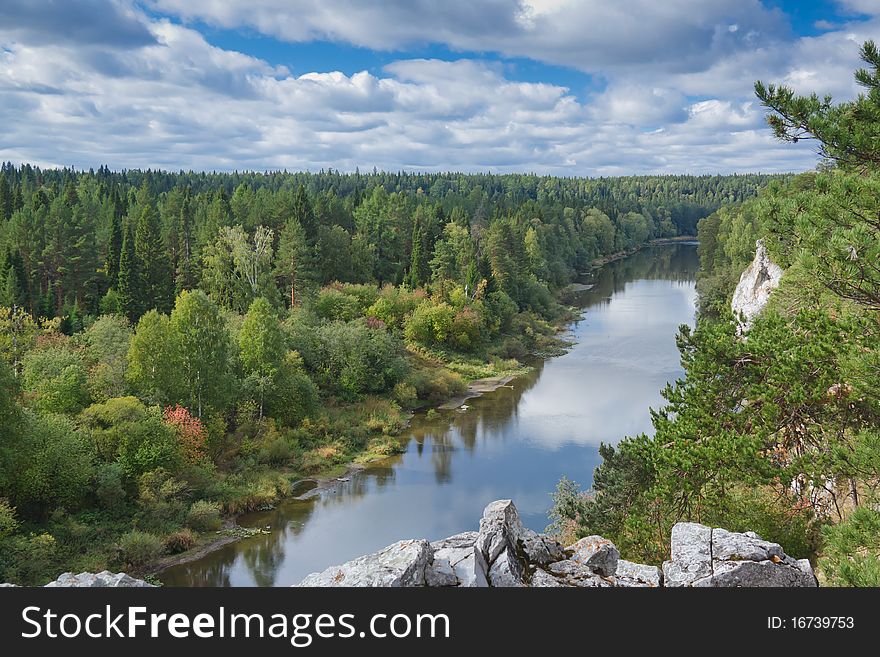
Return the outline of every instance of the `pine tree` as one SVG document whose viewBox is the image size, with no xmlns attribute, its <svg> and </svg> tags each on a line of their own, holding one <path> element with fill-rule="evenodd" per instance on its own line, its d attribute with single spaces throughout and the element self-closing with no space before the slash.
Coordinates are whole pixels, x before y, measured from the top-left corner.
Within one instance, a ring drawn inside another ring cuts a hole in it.
<svg viewBox="0 0 880 657">
<path fill-rule="evenodd" d="M 289 292 L 290 306 L 295 307 L 298 295 L 305 283 L 313 278 L 313 265 L 311 253 L 303 227 L 295 217 L 291 217 L 282 230 L 275 258 L 275 275 L 280 281 L 283 291 Z"/>
<path fill-rule="evenodd" d="M 140 273 L 142 288 L 143 310 L 156 309 L 162 313 L 170 312 L 173 302 L 173 282 L 170 261 L 161 236 L 158 214 L 151 203 L 147 203 L 142 207 L 134 238 L 134 253 Z"/>
<path fill-rule="evenodd" d="M 134 247 L 134 238 L 131 233 L 130 226 L 124 232 L 119 266 L 118 281 L 119 305 L 125 315 L 133 324 L 137 322 L 143 312 L 141 276 Z"/>
</svg>

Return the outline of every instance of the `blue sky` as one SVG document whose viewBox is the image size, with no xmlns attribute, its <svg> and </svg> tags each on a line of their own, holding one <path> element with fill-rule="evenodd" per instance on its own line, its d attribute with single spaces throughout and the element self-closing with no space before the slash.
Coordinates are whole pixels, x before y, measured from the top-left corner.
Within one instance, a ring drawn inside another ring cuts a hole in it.
<svg viewBox="0 0 880 657">
<path fill-rule="evenodd" d="M 773 141 L 751 89 L 755 79 L 785 83 L 803 92 L 831 93 L 842 100 L 858 93 L 852 78 L 861 41 L 880 38 L 880 0 L 513 0 L 101 0 L 4 0 L 0 5 L 0 120 L 0 159 L 37 164 L 215 170 L 248 169 L 384 169 L 535 172 L 563 175 L 606 175 L 806 170 L 817 162 L 809 143 L 794 147 Z"/>
</svg>

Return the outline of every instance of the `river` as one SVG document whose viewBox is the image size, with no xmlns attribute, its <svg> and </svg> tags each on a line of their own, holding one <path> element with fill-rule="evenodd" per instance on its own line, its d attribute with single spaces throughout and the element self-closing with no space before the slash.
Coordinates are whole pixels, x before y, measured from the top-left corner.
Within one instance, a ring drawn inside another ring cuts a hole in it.
<svg viewBox="0 0 880 657">
<path fill-rule="evenodd" d="M 660 389 L 682 375 L 675 339 L 679 324 L 694 322 L 698 260 L 694 243 L 677 243 L 650 247 L 603 267 L 590 281 L 595 287 L 577 295 L 584 316 L 569 329 L 575 344 L 567 354 L 536 363 L 534 371 L 493 392 L 467 402 L 467 410 L 446 411 L 433 421 L 418 413 L 411 423 L 406 451 L 351 475 L 349 480 L 308 499 L 286 501 L 271 511 L 248 514 L 238 520 L 243 526 L 268 527 L 273 531 L 227 545 L 196 561 L 172 567 L 159 575 L 166 586 L 290 586 L 308 574 L 381 548 L 403 538 L 437 539 L 477 527 L 483 507 L 494 499 L 513 498 L 526 526 L 541 532 L 547 525 L 552 492 L 563 474 L 589 488 L 601 442 L 616 443 L 621 437 L 651 431 L 649 408 L 661 405 Z"/>
</svg>

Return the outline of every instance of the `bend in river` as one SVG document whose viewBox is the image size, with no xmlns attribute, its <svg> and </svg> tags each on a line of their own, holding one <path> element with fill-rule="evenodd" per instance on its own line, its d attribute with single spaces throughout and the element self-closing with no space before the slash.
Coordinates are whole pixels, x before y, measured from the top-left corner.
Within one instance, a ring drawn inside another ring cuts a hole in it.
<svg viewBox="0 0 880 657">
<path fill-rule="evenodd" d="M 595 286 L 577 296 L 584 317 L 570 327 L 575 346 L 565 355 L 536 363 L 535 370 L 494 392 L 468 401 L 466 410 L 446 411 L 433 421 L 418 413 L 412 422 L 406 452 L 371 465 L 338 485 L 308 499 L 286 501 L 273 510 L 242 516 L 240 525 L 272 528 L 270 533 L 235 542 L 192 562 L 172 567 L 159 576 L 169 586 L 286 586 L 299 582 L 305 575 L 374 551 L 403 538 L 437 539 L 471 529 L 488 501 L 514 498 L 526 525 L 539 532 L 546 528 L 552 492 L 563 474 L 589 487 L 601 442 L 615 443 L 623 436 L 652 431 L 648 408 L 661 405 L 660 389 L 682 375 L 675 340 L 678 325 L 694 321 L 698 260 L 694 243 L 677 243 L 648 248 L 602 268 L 590 282 Z"/>
</svg>

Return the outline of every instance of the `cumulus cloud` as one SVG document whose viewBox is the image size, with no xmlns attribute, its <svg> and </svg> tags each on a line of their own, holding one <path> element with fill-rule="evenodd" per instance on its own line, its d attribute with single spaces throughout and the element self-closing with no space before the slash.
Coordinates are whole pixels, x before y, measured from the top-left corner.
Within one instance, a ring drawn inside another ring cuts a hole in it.
<svg viewBox="0 0 880 657">
<path fill-rule="evenodd" d="M 252 0 L 246 3 L 233 3 L 220 0 L 151 0 L 152 7 L 188 21 L 201 21 L 224 28 L 246 27 L 282 40 L 296 42 L 328 39 L 381 50 L 398 50 L 414 44 L 441 43 L 462 51 L 494 52 L 577 68 L 589 72 L 602 72 L 636 63 L 645 67 L 692 70 L 731 51 L 753 47 L 787 35 L 788 27 L 780 11 L 768 9 L 758 0 L 630 0 L 624 3 L 595 0 L 443 0 Z"/>
<path fill-rule="evenodd" d="M 877 20 L 849 22 L 817 37 L 791 38 L 779 13 L 749 0 L 595 2 L 584 0 L 402 2 L 253 0 L 247 4 L 204 0 L 151 0 L 150 8 L 173 15 L 174 20 L 147 14 L 125 0 L 96 0 L 66 3 L 11 0 L 0 6 L 0 120 L 4 126 L 0 159 L 56 165 L 214 169 L 325 168 L 526 171 L 572 175 L 609 175 L 651 172 L 791 171 L 813 167 L 816 159 L 810 149 L 773 142 L 751 88 L 755 78 L 788 83 L 803 91 L 828 91 L 847 98 L 857 91 L 852 80 L 860 41 L 880 33 Z M 249 29 L 291 41 L 328 39 L 381 49 L 398 49 L 415 42 L 438 41 L 467 52 L 455 61 L 401 57 L 381 70 L 355 72 L 315 71 L 299 75 L 252 56 L 212 45 L 199 30 L 196 20 L 231 29 Z M 562 85 L 509 79 L 503 60 L 472 54 L 489 50 L 601 73 L 608 84 L 582 99 Z"/>
</svg>

